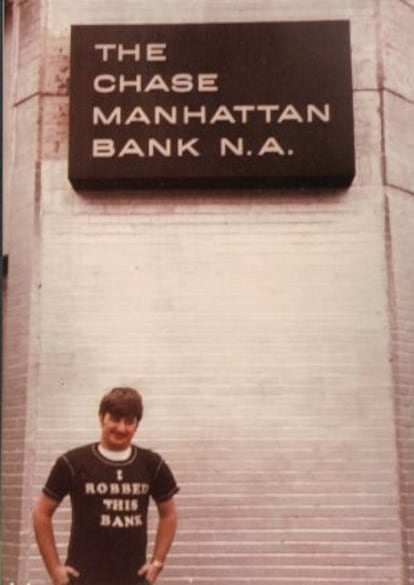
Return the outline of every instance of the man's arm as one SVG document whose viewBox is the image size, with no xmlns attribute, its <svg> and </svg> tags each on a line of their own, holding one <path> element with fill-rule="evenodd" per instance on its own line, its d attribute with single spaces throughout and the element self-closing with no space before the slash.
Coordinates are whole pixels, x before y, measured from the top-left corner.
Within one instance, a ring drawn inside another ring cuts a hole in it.
<svg viewBox="0 0 414 585">
<path fill-rule="evenodd" d="M 54 513 L 58 507 L 60 503 L 42 493 L 33 511 L 33 522 L 34 530 L 39 549 L 48 572 L 54 584 L 55 585 L 67 585 L 71 576 L 76 577 L 80 575 L 73 567 L 61 565 L 55 541 L 52 519 Z"/>
<path fill-rule="evenodd" d="M 158 513 L 159 517 L 152 559 L 151 563 L 146 563 L 139 571 L 139 575 L 145 575 L 150 584 L 154 583 L 158 575 L 162 569 L 162 565 L 165 561 L 174 539 L 177 525 L 177 514 L 175 502 L 173 498 L 169 500 L 157 503 Z M 157 567 L 161 562 L 161 566 Z"/>
</svg>

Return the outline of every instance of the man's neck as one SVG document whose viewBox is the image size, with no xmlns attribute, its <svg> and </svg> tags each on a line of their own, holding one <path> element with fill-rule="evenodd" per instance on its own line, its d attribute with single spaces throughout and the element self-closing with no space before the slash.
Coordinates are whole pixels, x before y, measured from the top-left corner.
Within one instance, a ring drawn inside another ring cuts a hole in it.
<svg viewBox="0 0 414 585">
<path fill-rule="evenodd" d="M 106 458 L 113 461 L 123 461 L 127 460 L 130 456 L 133 448 L 129 445 L 126 449 L 120 450 L 112 450 L 105 447 L 99 442 L 98 448 L 99 452 Z"/>
</svg>

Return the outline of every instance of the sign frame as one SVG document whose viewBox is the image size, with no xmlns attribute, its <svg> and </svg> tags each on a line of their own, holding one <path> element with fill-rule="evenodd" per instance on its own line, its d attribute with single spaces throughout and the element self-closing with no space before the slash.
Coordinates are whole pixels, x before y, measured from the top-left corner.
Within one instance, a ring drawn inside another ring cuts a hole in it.
<svg viewBox="0 0 414 585">
<path fill-rule="evenodd" d="M 76 190 L 104 190 L 197 188 L 342 188 L 350 185 L 355 175 L 354 129 L 350 25 L 348 21 L 301 21 L 292 22 L 217 23 L 197 24 L 72 25 L 69 134 L 69 179 Z"/>
</svg>

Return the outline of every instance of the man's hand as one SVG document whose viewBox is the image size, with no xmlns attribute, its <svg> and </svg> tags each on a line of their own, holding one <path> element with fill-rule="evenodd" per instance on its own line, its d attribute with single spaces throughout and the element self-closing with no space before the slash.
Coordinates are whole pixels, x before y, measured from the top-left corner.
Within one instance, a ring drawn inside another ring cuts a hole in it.
<svg viewBox="0 0 414 585">
<path fill-rule="evenodd" d="M 139 570 L 137 575 L 144 576 L 150 585 L 154 584 L 161 570 L 159 568 L 148 562 L 143 565 Z"/>
<path fill-rule="evenodd" d="M 79 577 L 79 572 L 71 566 L 64 565 L 60 565 L 54 569 L 51 575 L 54 585 L 67 585 L 70 581 L 71 577 L 75 578 Z"/>
</svg>

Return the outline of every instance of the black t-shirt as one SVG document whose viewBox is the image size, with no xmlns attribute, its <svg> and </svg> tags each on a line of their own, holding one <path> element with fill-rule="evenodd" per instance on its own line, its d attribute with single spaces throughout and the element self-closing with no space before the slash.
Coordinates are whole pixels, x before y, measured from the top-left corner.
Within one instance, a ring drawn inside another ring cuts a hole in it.
<svg viewBox="0 0 414 585">
<path fill-rule="evenodd" d="M 50 497 L 60 502 L 69 493 L 72 505 L 72 524 L 66 564 L 76 567 L 80 574 L 80 583 L 88 585 L 106 585 L 131 584 L 137 582 L 137 571 L 146 561 L 147 531 L 147 514 L 150 496 L 157 502 L 167 501 L 179 490 L 171 470 L 159 455 L 150 450 L 133 445 L 130 457 L 124 461 L 113 461 L 106 458 L 98 451 L 97 444 L 91 444 L 70 451 L 57 459 L 43 490 Z"/>
</svg>

